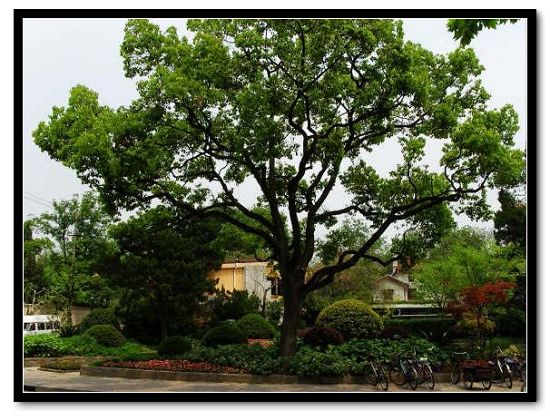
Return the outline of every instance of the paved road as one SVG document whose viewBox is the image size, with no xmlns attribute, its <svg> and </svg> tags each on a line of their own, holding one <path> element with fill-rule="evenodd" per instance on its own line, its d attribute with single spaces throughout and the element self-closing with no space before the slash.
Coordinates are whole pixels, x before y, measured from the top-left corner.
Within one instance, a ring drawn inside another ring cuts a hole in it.
<svg viewBox="0 0 550 420">
<path fill-rule="evenodd" d="M 97 392 L 383 392 L 378 389 L 367 385 L 349 384 L 326 385 L 304 384 L 252 384 L 230 383 L 187 382 L 177 381 L 133 379 L 81 376 L 78 372 L 58 373 L 42 371 L 33 367 L 24 369 L 24 386 L 29 387 L 34 387 L 36 391 L 45 392 L 74 391 Z M 447 383 L 436 383 L 435 389 L 430 391 L 421 385 L 416 391 L 444 392 L 520 392 L 521 383 L 515 383 L 511 390 L 502 385 L 493 385 L 490 391 L 482 390 L 480 384 L 474 384 L 473 390 L 467 391 L 460 384 L 454 385 Z M 408 388 L 390 384 L 389 391 L 398 392 L 411 392 Z"/>
</svg>

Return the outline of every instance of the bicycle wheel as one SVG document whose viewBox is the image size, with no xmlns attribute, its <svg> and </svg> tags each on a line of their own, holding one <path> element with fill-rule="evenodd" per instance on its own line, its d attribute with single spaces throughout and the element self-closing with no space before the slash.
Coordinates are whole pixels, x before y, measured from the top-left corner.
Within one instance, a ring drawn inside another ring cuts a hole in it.
<svg viewBox="0 0 550 420">
<path fill-rule="evenodd" d="M 364 371 L 364 377 L 367 383 L 371 385 L 376 386 L 378 381 L 378 374 L 373 365 L 369 363 L 365 366 Z"/>
<path fill-rule="evenodd" d="M 407 380 L 406 376 L 400 368 L 395 366 L 392 366 L 389 372 L 389 377 L 391 381 L 392 382 L 397 385 L 400 386 L 404 385 Z"/>
<path fill-rule="evenodd" d="M 468 372 L 463 372 L 463 383 L 465 388 L 468 389 L 472 389 L 474 380 L 474 377 L 472 373 Z"/>
<path fill-rule="evenodd" d="M 435 386 L 435 377 L 431 368 L 429 365 L 424 365 L 423 370 L 423 381 L 426 385 L 428 388 L 433 390 Z"/>
<path fill-rule="evenodd" d="M 454 365 L 451 371 L 451 383 L 455 385 L 460 381 L 461 371 L 461 369 L 459 364 L 455 364 L 457 365 Z"/>
<path fill-rule="evenodd" d="M 381 365 L 378 369 L 378 383 L 384 391 L 387 391 L 388 389 L 388 378 L 384 368 Z"/>
<path fill-rule="evenodd" d="M 511 389 L 513 384 L 511 375 L 507 375 L 504 382 L 505 382 L 507 388 L 510 389 Z"/>
<path fill-rule="evenodd" d="M 485 390 L 489 390 L 491 388 L 492 384 L 492 380 L 488 379 L 483 379 L 481 382 L 483 387 Z"/>
<path fill-rule="evenodd" d="M 407 369 L 406 377 L 406 381 L 407 381 L 411 389 L 414 390 L 417 388 L 419 380 L 418 379 L 418 374 L 416 370 L 413 366 L 409 366 Z"/>
</svg>

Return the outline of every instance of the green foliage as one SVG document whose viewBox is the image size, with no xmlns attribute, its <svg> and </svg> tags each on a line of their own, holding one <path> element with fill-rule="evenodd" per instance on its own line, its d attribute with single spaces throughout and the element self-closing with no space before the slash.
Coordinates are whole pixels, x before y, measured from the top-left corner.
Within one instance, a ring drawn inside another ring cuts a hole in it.
<svg viewBox="0 0 550 420">
<path fill-rule="evenodd" d="M 499 280 L 513 279 L 514 262 L 503 256 L 490 237 L 482 232 L 467 228 L 463 228 L 454 231 L 444 237 L 441 241 L 430 253 L 429 257 L 415 266 L 412 273 L 417 287 L 417 293 L 419 297 L 433 302 L 442 310 L 448 310 L 450 305 L 459 298 L 459 292 L 467 287 L 478 286 Z"/>
<path fill-rule="evenodd" d="M 275 333 L 275 330 L 271 324 L 264 318 L 260 315 L 256 314 L 248 314 L 243 317 L 236 322 L 237 327 L 245 334 L 247 338 L 262 338 L 267 339 L 273 337 Z"/>
<path fill-rule="evenodd" d="M 190 351 L 192 347 L 192 342 L 188 338 L 180 336 L 169 336 L 163 340 L 159 346 L 157 351 L 159 355 L 164 355 L 168 356 L 177 355 L 183 354 Z"/>
<path fill-rule="evenodd" d="M 82 321 L 78 326 L 79 331 L 84 332 L 88 330 L 92 326 L 100 324 L 106 324 L 113 325 L 115 328 L 120 329 L 120 325 L 113 308 L 96 308 L 91 311 Z"/>
<path fill-rule="evenodd" d="M 282 369 L 282 362 L 277 356 L 277 348 L 263 348 L 257 344 L 251 346 L 239 344 L 222 346 L 215 348 L 200 347 L 185 355 L 186 360 L 199 361 L 206 361 L 216 364 L 241 368 L 249 370 L 252 374 L 266 375 L 274 373 L 281 373 Z"/>
<path fill-rule="evenodd" d="M 419 337 L 424 337 L 438 343 L 445 343 L 453 337 L 453 332 L 456 325 L 456 320 L 449 318 L 439 318 L 433 317 L 431 318 L 396 319 L 389 319 L 385 321 L 385 325 L 388 329 L 393 328 L 398 328 L 405 331 L 409 335 L 413 335 Z"/>
<path fill-rule="evenodd" d="M 461 47 L 469 44 L 476 35 L 484 28 L 491 29 L 495 29 L 500 25 L 508 23 L 514 23 L 518 21 L 518 19 L 449 19 L 447 24 L 448 30 L 452 32 L 455 40 L 460 40 Z"/>
<path fill-rule="evenodd" d="M 495 331 L 498 335 L 505 336 L 526 336 L 526 323 L 525 312 L 516 308 L 504 307 L 498 307 L 491 310 L 489 315 L 495 324 Z"/>
<path fill-rule="evenodd" d="M 291 359 L 289 363 L 289 373 L 305 377 L 336 376 L 360 372 L 361 368 L 359 364 L 348 358 L 341 357 L 341 355 L 331 352 L 325 353 L 303 346 L 297 352 Z"/>
<path fill-rule="evenodd" d="M 495 240 L 499 243 L 504 244 L 511 243 L 516 245 L 520 254 L 525 255 L 526 241 L 526 207 L 525 203 L 515 197 L 511 192 L 504 190 L 500 190 L 498 198 L 501 209 L 495 213 L 494 220 L 495 229 L 494 234 Z"/>
<path fill-rule="evenodd" d="M 276 328 L 278 328 L 282 316 L 284 303 L 282 299 L 277 300 L 269 301 L 266 305 L 265 315 L 267 320 Z"/>
<path fill-rule="evenodd" d="M 37 334 L 24 337 L 24 357 L 57 357 L 66 354 L 66 349 L 60 337 L 55 334 Z"/>
<path fill-rule="evenodd" d="M 317 319 L 316 324 L 323 327 L 330 327 L 339 331 L 346 339 L 357 338 L 368 338 L 376 336 L 379 331 L 383 328 L 382 318 L 367 304 L 358 300 L 350 299 L 346 299 L 335 303 L 322 310 Z"/>
<path fill-rule="evenodd" d="M 213 244 L 217 234 L 217 224 L 211 220 L 182 219 L 183 215 L 169 208 L 160 206 L 129 218 L 126 222 L 118 224 L 111 229 L 111 233 L 117 244 L 118 249 L 109 265 L 112 279 L 124 292 L 121 298 L 119 312 L 127 334 L 132 337 L 146 335 L 164 337 L 170 334 L 188 334 L 196 328 L 194 320 L 202 311 L 201 303 L 205 301 L 207 293 L 213 291 L 213 283 L 208 278 L 208 272 L 218 267 L 222 260 L 221 251 Z"/>
<path fill-rule="evenodd" d="M 342 334 L 333 328 L 327 327 L 313 327 L 307 328 L 303 336 L 303 342 L 308 345 L 313 347 L 317 346 L 324 347 L 328 345 L 338 345 L 343 343 L 344 339 Z"/>
<path fill-rule="evenodd" d="M 248 314 L 258 314 L 261 306 L 261 301 L 259 297 L 254 294 L 249 294 L 247 290 L 241 291 L 239 290 L 227 291 L 223 290 L 216 290 L 214 297 L 208 301 L 213 322 L 217 322 L 229 320 L 237 320 Z"/>
<path fill-rule="evenodd" d="M 53 201 L 53 211 L 44 213 L 32 221 L 33 226 L 51 244 L 41 263 L 43 264 L 43 275 L 48 285 L 45 291 L 47 299 L 63 309 L 66 314 L 65 323 L 71 325 L 70 309 L 73 304 L 78 303 L 94 306 L 108 304 L 115 294 L 106 280 L 101 278 L 97 273 L 102 266 L 102 261 L 112 250 L 112 244 L 107 237 L 107 228 L 111 220 L 93 193 L 87 191 L 80 199 L 76 196 L 70 200 Z"/>
<path fill-rule="evenodd" d="M 406 42 L 401 21 L 386 19 L 212 19 L 187 21 L 192 37 L 180 37 L 173 26 L 165 31 L 145 19 L 128 20 L 121 48 L 125 74 L 137 83 L 138 97 L 129 105 L 113 108 L 99 104 L 98 94 L 80 84 L 71 89 L 66 107 L 54 107 L 47 121 L 41 122 L 32 134 L 38 147 L 74 171 L 82 182 L 98 190 L 112 211 L 134 210 L 160 204 L 176 210 L 227 222 L 265 242 L 281 264 L 287 292 L 303 287 L 304 294 L 324 286 L 339 272 L 356 264 L 391 225 L 408 221 L 446 202 L 456 202 L 455 210 L 476 219 L 489 217 L 486 189 L 514 186 L 524 179 L 524 152 L 514 149 L 514 136 L 519 129 L 517 113 L 509 106 L 494 110 L 488 108 L 489 94 L 480 83 L 483 67 L 471 49 L 460 48 L 445 55 L 432 53 L 418 44 Z M 360 213 L 374 229 L 359 251 L 313 273 L 305 287 L 303 270 L 315 255 L 316 227 L 331 225 L 337 215 Z M 399 141 L 398 165 L 388 174 L 378 173 L 371 163 L 373 150 L 394 138 Z M 238 200 L 234 190 L 246 181 L 256 183 L 259 208 L 270 210 L 264 214 Z M 437 171 L 425 166 L 423 158 L 433 139 L 443 142 Z M 350 205 L 329 211 L 325 206 L 338 184 L 349 194 Z M 171 296 L 166 287 L 155 291 L 161 296 Z M 293 329 L 282 341 L 293 344 Z M 297 306 L 285 316 L 301 312 Z M 207 188 L 209 181 L 220 188 Z"/>
<path fill-rule="evenodd" d="M 208 347 L 215 347 L 223 345 L 246 343 L 247 341 L 247 337 L 239 327 L 233 322 L 229 322 L 227 323 L 223 323 L 208 330 L 203 338 L 202 343 Z"/>
<path fill-rule="evenodd" d="M 96 340 L 98 344 L 109 347 L 113 347 L 120 346 L 124 344 L 125 340 L 124 336 L 112 325 L 108 324 L 97 324 L 89 328 L 84 334 L 92 337 Z"/>
</svg>

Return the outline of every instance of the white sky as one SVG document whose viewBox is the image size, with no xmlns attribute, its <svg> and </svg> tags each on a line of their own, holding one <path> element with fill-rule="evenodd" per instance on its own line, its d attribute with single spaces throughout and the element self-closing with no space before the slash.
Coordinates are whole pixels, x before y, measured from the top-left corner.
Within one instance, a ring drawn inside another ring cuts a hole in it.
<svg viewBox="0 0 550 420">
<path fill-rule="evenodd" d="M 67 199 L 76 193 L 81 193 L 88 188 L 81 184 L 73 171 L 52 160 L 34 144 L 31 134 L 41 120 L 46 120 L 53 105 L 64 106 L 67 102 L 69 89 L 77 84 L 83 84 L 100 93 L 100 102 L 113 107 L 128 104 L 136 95 L 133 81 L 124 77 L 119 50 L 126 19 L 25 19 L 23 36 L 24 102 L 24 218 L 47 211 L 52 200 Z M 482 76 L 484 85 L 492 96 L 490 106 L 496 108 L 510 102 L 519 114 L 521 128 L 516 137 L 518 146 L 523 148 L 525 143 L 526 101 L 526 21 L 521 21 L 513 25 L 504 25 L 495 30 L 483 30 L 473 41 L 471 45 L 486 69 Z M 457 43 L 446 29 L 446 19 L 404 19 L 405 37 L 437 53 L 448 53 L 457 47 Z M 386 174 L 394 168 L 400 155 L 400 150 L 394 142 L 375 149 L 371 158 L 380 174 Z M 236 191 L 245 203 L 254 204 L 258 190 L 254 184 L 248 182 Z M 186 31 L 183 19 L 151 19 L 165 29 L 172 25 L 177 27 L 181 36 Z M 327 203 L 328 207 L 336 207 L 341 204 L 344 194 L 341 187 L 335 190 Z M 427 148 L 427 163 L 436 164 L 439 158 L 438 150 Z M 497 203 L 495 191 L 490 197 L 492 203 Z M 460 217 L 460 223 L 472 223 L 465 217 Z M 492 227 L 491 223 L 477 224 L 486 228 Z"/>
</svg>

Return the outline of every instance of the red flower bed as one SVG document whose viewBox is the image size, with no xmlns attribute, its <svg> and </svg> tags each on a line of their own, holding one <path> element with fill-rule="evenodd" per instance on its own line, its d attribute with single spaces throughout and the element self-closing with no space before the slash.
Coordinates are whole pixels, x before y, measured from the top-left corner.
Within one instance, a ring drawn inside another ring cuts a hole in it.
<svg viewBox="0 0 550 420">
<path fill-rule="evenodd" d="M 194 362 L 186 360 L 156 360 L 141 361 L 106 362 L 101 365 L 107 367 L 115 367 L 136 369 L 169 371 L 184 372 L 222 373 L 249 373 L 244 369 L 237 368 L 226 366 L 221 366 L 206 362 Z"/>
</svg>

